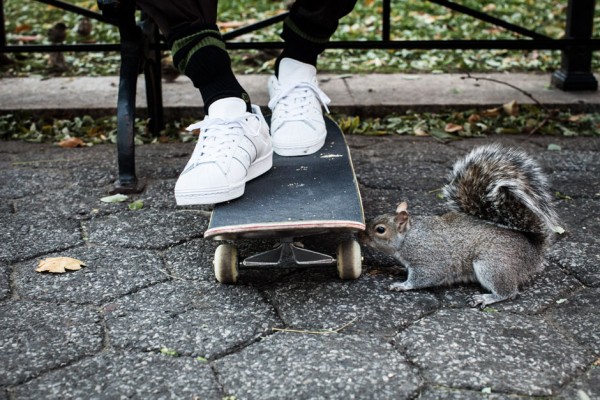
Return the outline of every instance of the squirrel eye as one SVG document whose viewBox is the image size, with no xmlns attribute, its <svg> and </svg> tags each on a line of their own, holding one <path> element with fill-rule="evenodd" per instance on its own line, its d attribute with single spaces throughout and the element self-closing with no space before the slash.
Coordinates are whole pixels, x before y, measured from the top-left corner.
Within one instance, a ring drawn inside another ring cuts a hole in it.
<svg viewBox="0 0 600 400">
<path fill-rule="evenodd" d="M 381 225 L 380 225 L 376 227 L 375 230 L 378 234 L 382 234 L 386 232 L 386 230 L 385 226 Z"/>
</svg>

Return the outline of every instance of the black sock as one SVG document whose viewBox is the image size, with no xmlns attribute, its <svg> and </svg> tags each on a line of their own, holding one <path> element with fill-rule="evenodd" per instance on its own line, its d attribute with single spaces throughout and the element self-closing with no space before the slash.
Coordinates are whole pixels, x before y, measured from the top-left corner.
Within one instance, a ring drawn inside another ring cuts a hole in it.
<svg viewBox="0 0 600 400">
<path fill-rule="evenodd" d="M 173 54 L 173 63 L 179 70 L 190 78 L 195 86 L 200 90 L 204 103 L 205 114 L 210 105 L 217 100 L 228 97 L 235 97 L 243 99 L 247 104 L 247 110 L 252 110 L 249 96 L 239 83 L 232 71 L 230 58 L 225 48 L 225 44 L 215 24 L 214 26 L 204 26 L 188 27 L 184 30 L 175 31 L 170 36 L 169 41 Z"/>
<path fill-rule="evenodd" d="M 311 24 L 310 21 L 304 21 L 300 19 L 296 21 L 289 17 L 287 17 L 284 22 L 283 29 L 281 35 L 285 42 L 284 48 L 277 59 L 275 65 L 275 73 L 278 74 L 280 61 L 284 58 L 291 58 L 304 63 L 312 65 L 316 67 L 318 55 L 324 51 L 325 45 L 329 40 L 329 35 L 323 36 L 323 33 L 319 33 Z"/>
</svg>

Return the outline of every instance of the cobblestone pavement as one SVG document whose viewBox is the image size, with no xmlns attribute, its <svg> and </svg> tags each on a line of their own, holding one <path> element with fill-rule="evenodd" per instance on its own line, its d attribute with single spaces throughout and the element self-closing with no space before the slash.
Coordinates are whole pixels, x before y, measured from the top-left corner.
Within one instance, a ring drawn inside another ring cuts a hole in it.
<svg viewBox="0 0 600 400">
<path fill-rule="evenodd" d="M 566 232 L 551 249 L 546 270 L 514 300 L 500 303 L 485 311 L 468 308 L 465 298 L 482 290 L 477 284 L 399 293 L 386 290 L 390 283 L 405 278 L 405 270 L 386 257 L 364 248 L 364 274 L 355 281 L 339 281 L 334 268 L 291 270 L 242 270 L 239 285 L 221 285 L 214 280 L 211 261 L 217 242 L 202 239 L 211 210 L 207 207 L 176 208 L 172 194 L 176 178 L 194 146 L 190 144 L 143 145 L 137 148 L 138 174 L 147 180 L 147 191 L 129 200 L 142 199 L 144 208 L 133 212 L 126 203 L 107 204 L 100 201 L 116 178 L 115 146 L 105 145 L 74 149 L 10 141 L 0 145 L 0 399 L 177 399 L 520 399 L 525 398 L 600 399 L 600 140 L 588 138 L 501 136 L 442 144 L 430 138 L 349 136 L 350 144 L 367 217 L 393 210 L 398 200 L 409 200 L 414 214 L 437 214 L 444 209 L 436 195 L 454 159 L 476 145 L 496 141 L 522 147 L 539 160 L 549 174 Z M 39 260 L 53 256 L 70 256 L 84 261 L 88 267 L 60 275 L 34 272 Z M 305 246 L 334 254 L 336 242 L 333 237 L 306 238 Z M 241 256 L 273 246 L 271 242 L 243 242 Z M 561 145 L 561 151 L 547 150 L 550 143 Z"/>
</svg>

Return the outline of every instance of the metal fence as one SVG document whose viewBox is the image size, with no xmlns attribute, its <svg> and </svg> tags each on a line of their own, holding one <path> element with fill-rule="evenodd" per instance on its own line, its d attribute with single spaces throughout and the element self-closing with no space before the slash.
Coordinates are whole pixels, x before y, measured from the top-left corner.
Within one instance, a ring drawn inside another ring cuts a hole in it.
<svg viewBox="0 0 600 400">
<path fill-rule="evenodd" d="M 593 38 L 593 22 L 595 10 L 595 0 L 568 0 L 565 36 L 560 39 L 555 39 L 482 12 L 448 0 L 427 0 L 430 2 L 505 29 L 522 36 L 524 39 L 498 39 L 480 40 L 476 39 L 454 40 L 392 40 L 391 10 L 393 5 L 391 0 L 382 0 L 381 27 L 381 38 L 377 40 L 331 41 L 326 47 L 341 49 L 469 49 L 560 50 L 562 54 L 561 69 L 553 75 L 553 84 L 564 90 L 597 90 L 597 83 L 592 72 L 592 52 L 600 49 L 600 39 Z M 3 0 L 0 0 L 0 53 L 46 52 L 55 51 L 121 51 L 121 44 L 96 44 L 24 45 L 7 45 L 5 29 Z M 234 40 L 243 35 L 280 22 L 286 17 L 287 12 L 223 34 L 229 49 L 277 49 L 283 46 L 283 42 L 240 42 Z M 119 25 L 123 20 L 89 10 L 61 0 L 34 0 L 110 24 Z M 99 0 L 106 5 L 115 4 L 120 7 L 128 1 L 108 0 Z M 164 41 L 158 40 L 162 49 L 166 49 Z"/>
</svg>

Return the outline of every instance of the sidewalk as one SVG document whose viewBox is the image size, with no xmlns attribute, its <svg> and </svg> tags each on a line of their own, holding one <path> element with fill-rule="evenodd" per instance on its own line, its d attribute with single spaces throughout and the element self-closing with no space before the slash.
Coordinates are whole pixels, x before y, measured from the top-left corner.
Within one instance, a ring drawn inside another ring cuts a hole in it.
<svg viewBox="0 0 600 400">
<path fill-rule="evenodd" d="M 495 141 L 522 147 L 538 160 L 549 174 L 558 210 L 568 232 L 551 249 L 545 271 L 514 300 L 499 303 L 486 311 L 468 308 L 465 298 L 484 290 L 475 284 L 400 293 L 387 290 L 390 283 L 405 279 L 405 272 L 395 261 L 365 248 L 362 275 L 357 281 L 340 281 L 334 268 L 283 270 L 241 270 L 238 286 L 216 284 L 212 270 L 212 255 L 218 243 L 201 239 L 209 219 L 209 207 L 176 207 L 172 193 L 178 175 L 194 146 L 190 144 L 160 144 L 137 146 L 138 175 L 147 181 L 146 191 L 124 203 L 101 203 L 116 178 L 116 148 L 110 144 L 69 150 L 46 144 L 0 141 L 0 400 L 43 399 L 406 399 L 532 399 L 546 396 L 561 399 L 600 399 L 600 139 L 580 137 L 498 136 L 442 144 L 431 138 L 348 136 L 367 218 L 394 210 L 398 201 L 407 199 L 414 214 L 439 214 L 444 207 L 436 195 L 453 161 L 474 146 Z M 356 82 L 367 77 L 333 78 L 326 82 L 354 94 L 345 99 L 326 89 L 337 105 L 382 111 L 382 106 L 410 100 L 415 104 L 500 104 L 514 99 L 525 102 L 517 93 L 473 87 L 456 77 L 459 93 L 480 92 L 488 100 L 449 97 L 452 92 L 447 86 L 438 95 L 417 91 L 412 99 L 394 94 L 400 87 L 376 75 L 365 85 Z M 108 77 L 86 87 L 79 78 L 71 82 L 51 79 L 32 85 L 0 80 L 0 100 L 2 110 L 36 104 L 38 111 L 55 107 L 84 110 L 103 108 L 116 100 Z M 536 97 L 547 93 L 545 104 L 576 105 L 580 99 L 597 108 L 598 94 L 569 94 L 538 87 L 548 80 L 528 78 L 522 85 L 535 85 Z M 38 260 L 56 256 L 74 257 L 87 263 L 85 268 L 60 275 L 35 273 Z M 302 240 L 307 248 L 335 254 L 335 237 L 321 237 Z M 241 256 L 270 248 L 273 242 L 243 242 Z M 168 107 L 197 107 L 185 100 L 174 100 L 166 94 Z M 408 86 L 425 79 L 429 88 L 435 76 L 402 80 Z M 141 211 L 128 210 L 128 202 L 139 199 L 145 204 Z M 84 93 L 95 88 L 96 97 L 84 104 Z M 178 81 L 165 87 L 165 93 L 180 93 L 167 88 L 186 86 Z M 548 144 L 560 145 L 561 151 L 548 151 Z M 374 96 L 357 98 L 358 89 Z M 258 104 L 267 101 L 257 89 Z M 46 92 L 51 85 L 64 88 Z"/>
<path fill-rule="evenodd" d="M 464 74 L 440 74 L 418 75 L 396 74 L 342 75 L 324 74 L 320 76 L 320 87 L 333 99 L 330 108 L 335 111 L 361 115 L 380 116 L 395 112 L 426 110 L 430 111 L 451 108 L 494 107 L 514 100 L 523 104 L 534 103 L 531 98 L 506 85 L 484 80 L 466 79 Z M 80 114 L 105 115 L 114 113 L 118 88 L 118 77 L 102 77 L 54 78 L 45 80 L 35 78 L 10 78 L 0 79 L 0 113 L 18 110 L 27 110 L 43 113 L 72 115 L 74 111 Z M 472 76 L 493 79 L 513 85 L 530 94 L 539 102 L 550 107 L 569 108 L 575 112 L 584 111 L 600 111 L 600 92 L 566 92 L 550 87 L 550 74 L 499 74 L 476 74 Z M 180 76 L 172 83 L 162 83 L 166 118 L 175 118 L 179 116 L 198 116 L 202 103 L 198 92 L 186 76 Z M 238 79 L 251 96 L 253 102 L 263 107 L 268 103 L 267 83 L 268 75 L 241 75 Z M 137 103 L 140 113 L 146 110 L 146 103 L 144 79 L 142 75 L 138 80 Z"/>
</svg>

